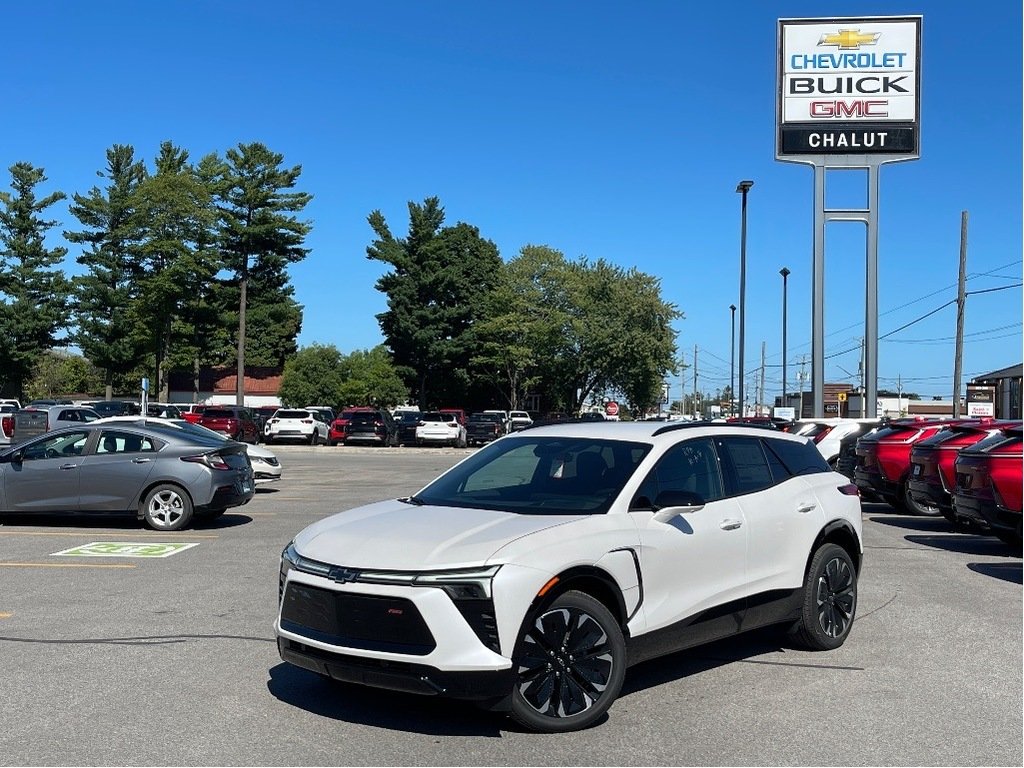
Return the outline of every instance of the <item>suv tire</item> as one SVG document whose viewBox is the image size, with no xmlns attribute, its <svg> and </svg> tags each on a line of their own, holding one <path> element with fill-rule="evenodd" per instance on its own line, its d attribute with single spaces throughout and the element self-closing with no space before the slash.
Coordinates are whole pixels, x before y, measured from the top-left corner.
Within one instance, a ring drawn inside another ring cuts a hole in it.
<svg viewBox="0 0 1024 768">
<path fill-rule="evenodd" d="M 511 704 L 511 717 L 529 730 L 551 733 L 572 731 L 587 727 L 603 716 L 620 692 L 626 670 L 626 649 L 621 627 L 607 608 L 590 595 L 577 591 L 567 591 L 531 613 L 521 629 L 513 659 L 516 675 Z"/>
<path fill-rule="evenodd" d="M 798 644 L 810 650 L 832 650 L 842 645 L 848 635 L 854 619 L 857 599 L 857 573 L 849 554 L 836 544 L 827 543 L 820 546 L 813 555 L 804 583 L 801 617 L 791 631 Z"/>
</svg>

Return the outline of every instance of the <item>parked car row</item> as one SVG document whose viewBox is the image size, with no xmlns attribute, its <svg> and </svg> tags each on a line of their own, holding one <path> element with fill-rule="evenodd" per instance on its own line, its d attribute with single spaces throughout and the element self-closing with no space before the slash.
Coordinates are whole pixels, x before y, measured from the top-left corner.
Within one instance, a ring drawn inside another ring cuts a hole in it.
<svg viewBox="0 0 1024 768">
<path fill-rule="evenodd" d="M 830 419 L 799 422 L 795 433 L 813 440 L 826 460 L 855 483 L 864 500 L 889 503 L 896 510 L 910 514 L 945 517 L 956 530 L 970 530 L 993 535 L 1010 544 L 1022 544 L 1022 452 L 1021 421 L 985 418 L 931 419 L 916 417 L 891 420 L 866 420 Z M 839 434 L 838 447 L 830 437 Z"/>
</svg>

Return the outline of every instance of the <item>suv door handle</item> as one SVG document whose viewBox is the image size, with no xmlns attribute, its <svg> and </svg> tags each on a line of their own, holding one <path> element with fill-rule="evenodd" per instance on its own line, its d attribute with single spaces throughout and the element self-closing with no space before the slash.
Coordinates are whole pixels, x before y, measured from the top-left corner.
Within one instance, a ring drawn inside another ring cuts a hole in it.
<svg viewBox="0 0 1024 768">
<path fill-rule="evenodd" d="M 732 530 L 739 529 L 742 525 L 742 521 L 733 519 L 725 519 L 720 524 L 720 528 L 723 530 Z"/>
<path fill-rule="evenodd" d="M 140 457 L 131 459 L 132 463 L 139 464 L 148 463 L 152 460 L 150 458 Z"/>
<path fill-rule="evenodd" d="M 817 507 L 816 503 L 810 502 L 806 502 L 798 505 L 797 510 L 800 513 L 808 513 L 812 511 Z"/>
<path fill-rule="evenodd" d="M 77 464 L 72 463 L 70 464 L 64 464 L 59 467 L 60 470 L 69 470 L 77 467 Z"/>
</svg>

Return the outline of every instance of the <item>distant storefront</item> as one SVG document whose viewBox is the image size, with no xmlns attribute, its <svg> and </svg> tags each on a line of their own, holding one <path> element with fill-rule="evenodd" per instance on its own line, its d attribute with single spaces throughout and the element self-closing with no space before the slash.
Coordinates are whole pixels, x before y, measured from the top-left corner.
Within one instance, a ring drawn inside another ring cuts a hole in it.
<svg viewBox="0 0 1024 768">
<path fill-rule="evenodd" d="M 1021 392 L 1024 363 L 1009 367 L 976 377 L 967 385 L 967 414 L 970 415 L 972 408 L 979 415 L 986 415 L 980 411 L 988 411 L 990 407 L 994 410 L 993 416 L 1002 419 L 1022 419 Z"/>
</svg>

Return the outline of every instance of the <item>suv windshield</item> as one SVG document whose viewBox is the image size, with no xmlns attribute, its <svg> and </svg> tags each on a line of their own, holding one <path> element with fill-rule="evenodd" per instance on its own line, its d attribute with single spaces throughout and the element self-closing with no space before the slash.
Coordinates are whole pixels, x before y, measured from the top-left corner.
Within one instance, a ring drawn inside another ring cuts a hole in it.
<svg viewBox="0 0 1024 768">
<path fill-rule="evenodd" d="M 224 419 L 237 418 L 236 413 L 233 411 L 225 409 L 207 408 L 203 413 L 203 418 L 205 419 L 209 418 L 214 419 Z"/>
<path fill-rule="evenodd" d="M 310 412 L 303 410 L 280 410 L 276 412 L 275 417 L 279 419 L 308 419 L 312 418 L 312 414 Z"/>
<path fill-rule="evenodd" d="M 649 444 L 579 437 L 532 437 L 500 440 L 481 450 L 435 481 L 414 497 L 415 502 L 448 507 L 467 507 L 522 514 L 553 515 L 584 515 L 605 513 L 651 447 Z"/>
</svg>

